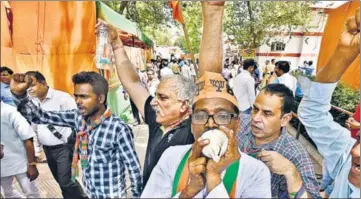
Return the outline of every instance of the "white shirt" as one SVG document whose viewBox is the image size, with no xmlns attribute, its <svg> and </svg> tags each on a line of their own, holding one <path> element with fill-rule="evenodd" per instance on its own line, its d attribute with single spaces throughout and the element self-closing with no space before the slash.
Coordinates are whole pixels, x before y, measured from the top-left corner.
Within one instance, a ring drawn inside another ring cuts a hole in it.
<svg viewBox="0 0 361 199">
<path fill-rule="evenodd" d="M 168 67 L 165 67 L 160 70 L 160 74 L 161 78 L 162 78 L 168 75 L 174 75 L 173 71 Z"/>
<path fill-rule="evenodd" d="M 7 104 L 1 101 L 1 142 L 4 146 L 4 158 L 0 160 L 1 170 L 1 177 L 12 176 L 18 174 L 25 173 L 27 170 L 28 161 L 25 147 L 23 141 L 31 138 L 35 136 L 35 134 L 29 123 L 27 121 L 17 110 L 17 108 Z"/>
<path fill-rule="evenodd" d="M 236 76 L 235 83 L 233 90 L 237 99 L 239 108 L 240 111 L 244 111 L 251 107 L 253 104 L 255 100 L 255 81 L 253 77 L 251 76 L 250 72 L 246 70 L 242 70 L 240 74 Z"/>
<path fill-rule="evenodd" d="M 67 93 L 49 88 L 47 95 L 43 102 L 36 98 L 31 100 L 42 109 L 48 111 L 65 111 L 74 109 L 78 109 L 77 108 L 75 101 L 72 96 Z M 62 135 L 62 140 L 60 140 L 56 137 L 53 134 L 48 128 L 47 125 L 33 125 L 38 136 L 38 139 L 41 144 L 48 146 L 53 146 L 65 143 L 67 139 L 71 133 L 71 128 L 54 126 L 57 131 Z"/>
<path fill-rule="evenodd" d="M 190 67 L 188 65 L 184 64 L 181 68 L 181 72 L 183 76 L 189 79 L 192 79 L 192 73 Z"/>
<path fill-rule="evenodd" d="M 290 89 L 292 90 L 294 97 L 295 95 L 295 94 L 297 86 L 297 79 L 293 76 L 288 73 L 286 73 L 284 74 L 276 79 L 275 82 L 276 83 L 284 84 L 286 86 Z"/>
<path fill-rule="evenodd" d="M 336 87 L 337 83 L 325 83 L 313 82 L 305 77 L 299 77 L 299 81 L 304 95 L 298 109 L 298 115 L 300 120 L 305 127 L 309 136 L 316 145 L 318 150 L 324 159 L 323 167 L 327 169 L 329 176 L 333 181 L 333 189 L 329 197 L 330 198 L 352 198 L 359 194 L 360 188 L 355 187 L 349 182 L 348 178 L 352 165 L 352 160 L 351 151 L 355 144 L 356 140 L 352 138 L 349 130 L 336 123 L 330 112 L 332 94 Z"/>
<path fill-rule="evenodd" d="M 271 198 L 271 178 L 269 169 L 260 161 L 247 155 L 247 154 L 240 152 L 241 154 L 236 187 L 236 198 Z M 170 198 L 172 191 L 174 177 L 179 164 L 185 154 L 191 147 L 191 145 L 185 145 L 181 146 L 174 146 L 170 147 L 164 152 L 155 168 L 154 168 L 146 186 L 143 191 L 141 198 Z M 205 198 L 229 198 L 228 193 L 222 181 L 218 186 L 213 189 Z M 206 188 L 197 194 L 194 198 L 203 198 L 203 195 L 206 194 Z M 180 193 L 177 193 L 174 198 L 179 198 Z M 222 177 L 224 176 L 225 172 L 223 172 Z"/>
<path fill-rule="evenodd" d="M 191 71 L 191 75 L 194 76 L 196 76 L 195 68 L 194 67 L 195 65 L 194 64 L 190 64 L 190 66 L 189 66 Z"/>
<path fill-rule="evenodd" d="M 155 95 L 156 90 L 160 82 L 157 78 L 156 78 L 152 79 L 152 80 L 148 82 L 148 90 L 150 94 L 150 95 L 154 97 Z"/>
</svg>

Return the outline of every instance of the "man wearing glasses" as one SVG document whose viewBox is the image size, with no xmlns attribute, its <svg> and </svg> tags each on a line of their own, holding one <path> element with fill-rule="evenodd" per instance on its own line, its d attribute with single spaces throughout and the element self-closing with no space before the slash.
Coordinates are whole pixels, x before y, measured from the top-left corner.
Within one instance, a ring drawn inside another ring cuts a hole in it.
<svg viewBox="0 0 361 199">
<path fill-rule="evenodd" d="M 192 107 L 193 111 L 192 118 L 192 132 L 196 140 L 193 145 L 174 146 L 167 149 L 163 154 L 153 171 L 141 197 L 146 198 L 152 197 L 163 198 L 175 197 L 184 198 L 227 198 L 231 197 L 236 198 L 271 198 L 270 177 L 270 173 L 266 166 L 260 161 L 253 158 L 239 151 L 235 134 L 239 129 L 239 111 L 237 101 L 232 91 L 220 73 L 205 72 L 203 76 L 198 79 L 196 96 Z M 209 139 L 202 139 L 201 136 L 206 132 L 214 129 L 219 129 L 227 136 L 228 140 L 227 150 L 218 163 L 206 157 L 202 154 L 202 149 L 211 142 Z"/>
</svg>

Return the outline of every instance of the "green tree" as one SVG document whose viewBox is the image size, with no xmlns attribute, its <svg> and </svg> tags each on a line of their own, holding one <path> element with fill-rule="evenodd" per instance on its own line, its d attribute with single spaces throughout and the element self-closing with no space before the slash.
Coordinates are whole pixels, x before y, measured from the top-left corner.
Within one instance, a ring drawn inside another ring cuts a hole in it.
<svg viewBox="0 0 361 199">
<path fill-rule="evenodd" d="M 128 19 L 136 23 L 140 29 L 159 45 L 170 45 L 173 43 L 166 39 L 170 36 L 166 28 L 169 28 L 168 22 L 170 21 L 171 15 L 168 5 L 166 1 L 112 1 L 102 1 L 107 5 L 120 14 L 124 15 Z"/>
<path fill-rule="evenodd" d="M 183 29 L 181 25 L 177 24 L 182 33 L 176 40 L 174 44 L 174 45 L 178 46 L 184 51 L 188 53 L 193 53 L 195 54 L 199 52 L 200 43 L 201 39 L 202 31 L 202 13 L 201 6 L 200 2 L 182 2 L 182 12 L 191 45 L 191 49 L 188 49 L 188 45 L 187 45 L 185 37 L 183 33 Z"/>
<path fill-rule="evenodd" d="M 233 42 L 240 45 L 243 48 L 256 48 L 264 44 L 269 44 L 274 37 L 274 32 L 287 32 L 286 36 L 290 36 L 290 31 L 294 28 L 299 27 L 310 28 L 308 25 L 311 19 L 311 10 L 310 5 L 314 2 L 306 1 L 235 1 L 226 3 L 224 23 L 225 32 L 234 38 Z"/>
</svg>

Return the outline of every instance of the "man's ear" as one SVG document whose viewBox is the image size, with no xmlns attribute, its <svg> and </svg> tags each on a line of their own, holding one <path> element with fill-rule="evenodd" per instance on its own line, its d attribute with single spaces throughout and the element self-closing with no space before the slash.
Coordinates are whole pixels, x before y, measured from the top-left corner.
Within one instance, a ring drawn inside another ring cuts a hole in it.
<svg viewBox="0 0 361 199">
<path fill-rule="evenodd" d="M 181 102 L 180 112 L 183 113 L 187 112 L 190 108 L 189 105 L 189 101 L 187 100 Z"/>
<path fill-rule="evenodd" d="M 105 96 L 106 95 L 102 94 L 98 96 L 98 101 L 102 104 L 106 103 L 105 102 Z"/>
<path fill-rule="evenodd" d="M 285 127 L 290 121 L 292 118 L 292 113 L 287 113 L 283 115 L 281 119 L 281 127 Z"/>
</svg>

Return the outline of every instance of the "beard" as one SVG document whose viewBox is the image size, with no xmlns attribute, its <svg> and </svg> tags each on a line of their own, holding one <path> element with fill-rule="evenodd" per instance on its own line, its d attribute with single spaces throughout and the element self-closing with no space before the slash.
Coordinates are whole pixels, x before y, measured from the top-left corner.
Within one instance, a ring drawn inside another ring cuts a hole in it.
<svg viewBox="0 0 361 199">
<path fill-rule="evenodd" d="M 89 112 L 85 117 L 86 120 L 88 118 L 95 115 L 99 110 L 100 109 L 99 106 L 97 106 L 95 107 L 89 111 Z"/>
</svg>

